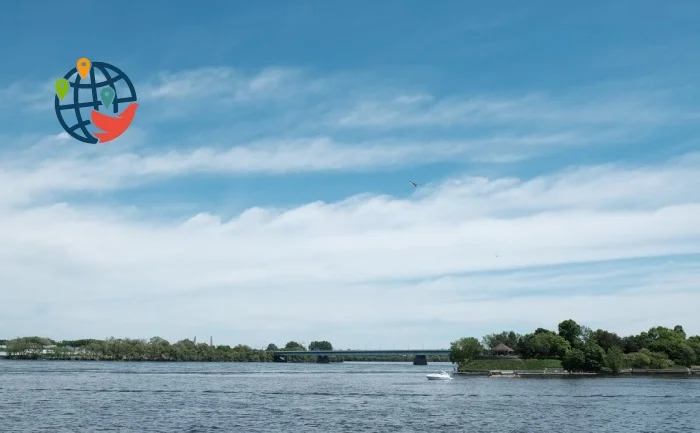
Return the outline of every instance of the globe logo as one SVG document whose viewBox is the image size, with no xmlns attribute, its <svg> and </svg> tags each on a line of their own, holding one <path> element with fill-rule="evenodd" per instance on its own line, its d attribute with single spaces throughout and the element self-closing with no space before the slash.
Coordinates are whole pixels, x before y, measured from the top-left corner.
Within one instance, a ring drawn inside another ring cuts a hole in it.
<svg viewBox="0 0 700 433">
<path fill-rule="evenodd" d="M 123 134 L 130 126 L 138 106 L 135 89 L 131 81 L 125 73 L 115 66 L 102 62 L 91 62 L 86 58 L 80 58 L 72 69 L 56 82 L 55 110 L 56 116 L 64 131 L 77 140 L 89 144 L 104 143 L 113 140 Z"/>
</svg>

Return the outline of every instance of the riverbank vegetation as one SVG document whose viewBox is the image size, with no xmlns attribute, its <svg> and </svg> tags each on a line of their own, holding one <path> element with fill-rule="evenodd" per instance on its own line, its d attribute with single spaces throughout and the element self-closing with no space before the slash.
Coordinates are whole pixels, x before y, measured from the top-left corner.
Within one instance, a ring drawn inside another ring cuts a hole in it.
<svg viewBox="0 0 700 433">
<path fill-rule="evenodd" d="M 593 330 L 572 320 L 565 320 L 558 325 L 557 332 L 540 328 L 529 334 L 522 335 L 509 331 L 484 336 L 481 342 L 473 337 L 462 338 L 452 343 L 450 360 L 457 363 L 461 371 L 490 370 L 498 369 L 509 370 L 529 370 L 551 368 L 557 368 L 556 363 L 568 371 L 577 372 L 594 372 L 609 371 L 615 374 L 626 368 L 656 369 L 685 368 L 700 363 L 700 336 L 688 337 L 681 326 L 676 326 L 672 329 L 658 326 L 636 335 L 621 337 L 614 333 L 603 329 Z M 504 344 L 514 350 L 514 354 L 522 358 L 523 364 L 518 364 L 517 360 L 483 360 L 477 359 L 499 344 Z M 530 360 L 548 360 L 550 366 L 539 368 Z M 527 368 L 519 368 L 515 365 L 522 365 Z"/>
<path fill-rule="evenodd" d="M 90 339 L 62 341 L 57 342 L 48 338 L 38 337 L 24 337 L 8 341 L 5 351 L 8 359 L 68 359 L 91 360 L 158 361 L 182 361 L 186 362 L 203 361 L 215 362 L 219 361 L 246 362 L 259 362 L 272 361 L 272 353 L 264 350 L 254 349 L 245 345 L 239 345 L 232 347 L 226 345 L 214 346 L 185 339 L 172 344 L 166 340 L 155 336 L 149 340 L 108 338 L 104 340 Z"/>
<path fill-rule="evenodd" d="M 560 360 L 554 359 L 495 359 L 476 359 L 462 366 L 462 371 L 477 371 L 500 370 L 534 370 L 557 369 L 563 368 Z"/>
<path fill-rule="evenodd" d="M 255 349 L 245 345 L 230 346 L 226 345 L 215 346 L 186 339 L 172 344 L 161 337 L 154 337 L 149 340 L 108 338 L 104 340 L 92 339 L 57 341 L 43 337 L 23 337 L 10 340 L 0 340 L 0 352 L 5 352 L 8 359 L 88 360 L 101 361 L 150 361 L 173 362 L 274 362 L 273 352 L 278 350 L 293 351 L 322 350 L 333 350 L 332 344 L 327 341 L 312 341 L 307 347 L 295 341 L 290 341 L 281 348 L 274 344 L 270 344 L 264 349 Z M 413 356 L 399 356 L 377 357 L 343 356 L 330 356 L 330 362 L 360 361 L 413 362 Z M 316 356 L 288 356 L 286 362 L 316 362 Z M 429 356 L 428 362 L 448 362 L 448 356 Z"/>
<path fill-rule="evenodd" d="M 654 327 L 637 335 L 622 337 L 604 329 L 593 330 L 572 320 L 565 320 L 559 324 L 556 331 L 539 328 L 532 333 L 522 335 L 509 331 L 484 336 L 481 341 L 471 337 L 462 338 L 452 343 L 450 357 L 428 356 L 428 362 L 450 361 L 457 362 L 461 371 L 490 370 L 542 370 L 548 368 L 561 368 L 575 372 L 592 372 L 609 371 L 615 373 L 627 368 L 650 369 L 682 368 L 700 364 L 700 336 L 687 336 L 681 325 L 673 328 Z M 221 345 L 215 346 L 186 339 L 173 343 L 156 336 L 149 340 L 108 338 L 104 340 L 91 339 L 58 341 L 43 337 L 24 337 L 10 340 L 0 340 L 0 355 L 4 352 L 6 358 L 19 359 L 93 360 L 199 362 L 274 362 L 273 352 L 277 350 L 293 351 L 332 350 L 334 345 L 327 341 L 313 341 L 307 346 L 291 340 L 281 348 L 272 343 L 264 349 L 257 349 L 244 345 Z M 412 362 L 413 356 L 397 356 L 379 357 L 335 356 L 330 358 L 330 362 L 349 361 L 379 361 Z M 513 349 L 519 359 L 482 359 L 488 349 L 502 343 Z M 287 356 L 287 362 L 316 362 L 315 356 Z"/>
</svg>

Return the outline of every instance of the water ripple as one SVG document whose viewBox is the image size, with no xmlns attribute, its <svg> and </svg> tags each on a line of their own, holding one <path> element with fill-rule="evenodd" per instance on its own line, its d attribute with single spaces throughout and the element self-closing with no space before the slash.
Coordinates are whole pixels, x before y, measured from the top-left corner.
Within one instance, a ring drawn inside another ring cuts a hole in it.
<svg viewBox="0 0 700 433">
<path fill-rule="evenodd" d="M 213 364 L 1 361 L 0 369 L 0 420 L 7 431 L 67 433 L 113 431 L 129 433 L 212 432 L 370 432 L 374 433 L 439 431 L 450 432 L 558 433 L 563 431 L 607 433 L 634 432 L 698 432 L 697 410 L 700 399 L 700 381 L 680 378 L 553 379 L 496 381 L 480 376 L 457 377 L 449 382 L 428 382 L 423 375 L 434 370 L 449 369 L 449 365 L 414 366 L 409 364 L 350 363 L 321 366 L 313 364 Z"/>
</svg>

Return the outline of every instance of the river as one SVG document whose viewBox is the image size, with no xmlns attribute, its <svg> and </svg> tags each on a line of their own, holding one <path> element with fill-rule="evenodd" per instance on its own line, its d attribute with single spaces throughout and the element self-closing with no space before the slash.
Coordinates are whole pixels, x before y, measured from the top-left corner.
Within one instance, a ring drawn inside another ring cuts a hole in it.
<svg viewBox="0 0 700 433">
<path fill-rule="evenodd" d="M 520 433 L 577 432 L 648 432 L 652 433 L 700 432 L 700 381 L 696 378 L 590 378 L 564 379 L 457 377 L 451 381 L 427 381 L 424 374 L 442 369 L 450 371 L 452 365 L 435 363 L 425 366 L 397 363 L 294 364 L 258 363 L 145 363 L 46 361 L 5 361 L 0 361 L 0 431 L 17 432 L 205 432 L 453 432 L 516 432 Z"/>
</svg>

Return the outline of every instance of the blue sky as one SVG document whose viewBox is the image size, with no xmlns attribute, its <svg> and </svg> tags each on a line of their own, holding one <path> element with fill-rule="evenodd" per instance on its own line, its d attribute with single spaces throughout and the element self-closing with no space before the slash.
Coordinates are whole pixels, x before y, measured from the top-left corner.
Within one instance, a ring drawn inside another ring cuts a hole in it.
<svg viewBox="0 0 700 433">
<path fill-rule="evenodd" d="M 695 305 L 700 301 L 700 86 L 700 4 L 643 1 L 595 2 L 573 5 L 554 1 L 468 2 L 369 1 L 225 2 L 172 6 L 172 1 L 126 2 L 116 9 L 105 3 L 73 1 L 70 6 L 48 2 L 6 5 L 0 24 L 5 69 L 0 70 L 0 247 L 0 336 L 47 335 L 58 339 L 161 336 L 173 340 L 194 336 L 255 346 L 326 338 L 341 347 L 446 347 L 453 339 L 509 329 L 526 332 L 567 319 L 629 335 L 656 325 L 683 325 L 689 333 L 700 333 Z M 114 64 L 130 75 L 141 105 L 126 135 L 104 145 L 87 145 L 64 137 L 53 112 L 53 82 L 73 67 L 80 56 Z M 414 190 L 408 180 L 423 184 Z"/>
</svg>

